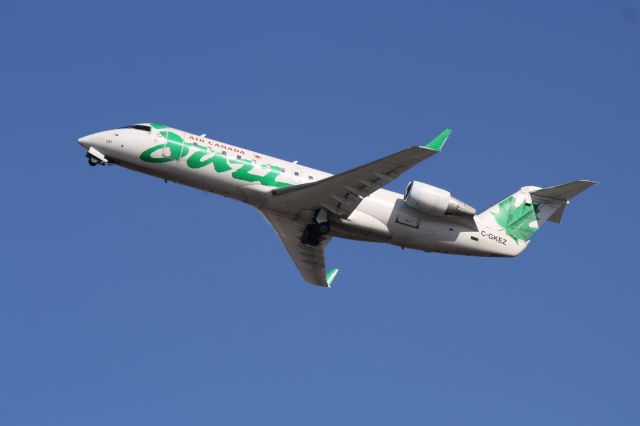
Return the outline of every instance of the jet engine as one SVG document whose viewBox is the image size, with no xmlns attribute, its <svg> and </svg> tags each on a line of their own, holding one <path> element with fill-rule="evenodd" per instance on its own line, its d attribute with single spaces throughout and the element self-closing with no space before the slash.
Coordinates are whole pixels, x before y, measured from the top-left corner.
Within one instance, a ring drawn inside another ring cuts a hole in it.
<svg viewBox="0 0 640 426">
<path fill-rule="evenodd" d="M 408 205 L 420 211 L 434 215 L 460 215 L 473 216 L 477 212 L 474 208 L 450 195 L 449 191 L 417 181 L 411 181 L 407 187 L 404 199 Z"/>
</svg>

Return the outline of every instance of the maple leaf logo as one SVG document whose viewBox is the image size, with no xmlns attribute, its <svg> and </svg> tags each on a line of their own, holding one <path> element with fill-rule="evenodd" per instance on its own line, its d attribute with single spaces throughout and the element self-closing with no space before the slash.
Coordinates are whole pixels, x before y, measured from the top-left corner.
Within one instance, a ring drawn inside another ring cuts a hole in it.
<svg viewBox="0 0 640 426">
<path fill-rule="evenodd" d="M 516 198 L 512 196 L 499 204 L 499 209 L 498 213 L 492 213 L 497 223 L 502 226 L 507 234 L 516 241 L 521 240 L 526 241 L 530 239 L 531 235 L 537 231 L 539 227 L 532 227 L 531 223 L 537 221 L 536 211 L 538 206 L 537 204 L 528 204 L 523 200 L 520 205 L 516 206 Z"/>
</svg>

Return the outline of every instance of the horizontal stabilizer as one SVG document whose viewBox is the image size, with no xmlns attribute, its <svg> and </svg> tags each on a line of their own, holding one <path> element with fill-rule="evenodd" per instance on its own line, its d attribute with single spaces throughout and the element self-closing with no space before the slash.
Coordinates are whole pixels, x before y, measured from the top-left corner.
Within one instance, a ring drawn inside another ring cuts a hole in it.
<svg viewBox="0 0 640 426">
<path fill-rule="evenodd" d="M 542 189 L 531 191 L 531 195 L 541 197 L 567 201 L 571 199 L 585 190 L 597 183 L 597 182 L 586 180 L 577 180 L 577 181 Z"/>
<path fill-rule="evenodd" d="M 570 201 L 574 197 L 597 183 L 597 182 L 586 180 L 579 180 L 572 182 L 547 188 L 538 189 L 530 192 L 532 199 L 539 203 L 556 205 L 555 209 L 547 219 L 548 221 L 556 223 L 561 223 L 562 217 L 566 206 Z"/>
</svg>

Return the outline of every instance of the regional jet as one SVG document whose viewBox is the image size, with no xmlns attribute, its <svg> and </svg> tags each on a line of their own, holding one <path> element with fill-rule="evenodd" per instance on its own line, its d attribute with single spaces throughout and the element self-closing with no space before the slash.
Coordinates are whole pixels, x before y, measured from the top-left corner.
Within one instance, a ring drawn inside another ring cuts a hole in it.
<svg viewBox="0 0 640 426">
<path fill-rule="evenodd" d="M 452 196 L 449 191 L 418 181 L 410 181 L 404 194 L 385 190 L 385 186 L 410 168 L 440 152 L 452 131 L 446 129 L 425 145 L 411 147 L 344 172 L 333 175 L 329 173 L 225 143 L 160 124 L 142 123 L 86 135 L 78 140 L 91 166 L 115 164 L 142 173 L 241 201 L 258 209 L 275 230 L 303 278 L 308 282 L 319 286 L 330 287 L 338 272 L 338 268 L 326 269 L 324 251 L 332 237 L 391 244 L 404 248 L 461 255 L 511 257 L 518 255 L 528 246 L 530 238 L 545 221 L 560 223 L 566 206 L 572 198 L 597 182 L 580 180 L 550 187 L 525 186 L 481 213 L 466 203 Z"/>
</svg>

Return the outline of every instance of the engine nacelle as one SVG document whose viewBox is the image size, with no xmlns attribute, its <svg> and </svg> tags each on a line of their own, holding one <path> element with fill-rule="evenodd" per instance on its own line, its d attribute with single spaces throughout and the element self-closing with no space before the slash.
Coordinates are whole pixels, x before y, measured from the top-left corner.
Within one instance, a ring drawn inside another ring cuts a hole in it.
<svg viewBox="0 0 640 426">
<path fill-rule="evenodd" d="M 404 199 L 408 205 L 420 211 L 434 215 L 464 215 L 473 216 L 477 212 L 474 208 L 452 196 L 449 191 L 417 181 L 411 181 L 407 187 Z"/>
</svg>

